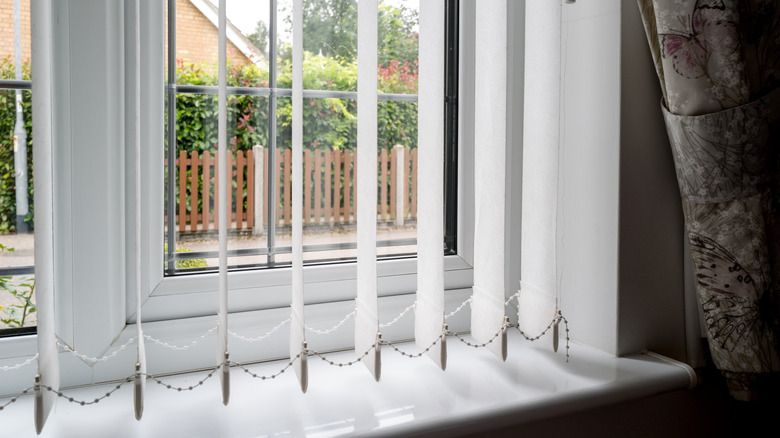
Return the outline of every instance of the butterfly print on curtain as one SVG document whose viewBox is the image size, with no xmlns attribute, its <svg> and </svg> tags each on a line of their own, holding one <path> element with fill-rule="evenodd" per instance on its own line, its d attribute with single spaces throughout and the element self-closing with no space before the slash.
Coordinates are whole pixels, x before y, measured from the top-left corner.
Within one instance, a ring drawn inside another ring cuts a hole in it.
<svg viewBox="0 0 780 438">
<path fill-rule="evenodd" d="M 688 31 L 663 34 L 659 34 L 664 57 L 672 56 L 675 71 L 686 78 L 693 79 L 699 78 L 705 75 L 711 54 L 717 54 L 722 57 L 726 57 L 736 52 L 739 46 L 738 41 L 734 36 L 736 32 L 736 24 L 730 20 L 725 12 L 725 6 L 722 0 L 698 0 L 691 15 L 689 15 Z"/>
</svg>

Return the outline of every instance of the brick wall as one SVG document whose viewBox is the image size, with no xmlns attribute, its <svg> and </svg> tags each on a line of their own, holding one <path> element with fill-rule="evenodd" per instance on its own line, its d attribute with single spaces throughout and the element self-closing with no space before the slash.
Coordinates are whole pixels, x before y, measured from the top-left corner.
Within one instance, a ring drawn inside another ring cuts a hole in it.
<svg viewBox="0 0 780 438">
<path fill-rule="evenodd" d="M 216 65 L 218 54 L 218 31 L 216 26 L 212 23 L 188 0 L 176 0 L 176 57 L 185 61 L 195 63 L 208 63 Z M 250 62 L 236 46 L 228 40 L 227 43 L 228 57 L 238 64 L 249 64 Z M 167 40 L 167 28 L 166 30 L 166 42 Z"/>
<path fill-rule="evenodd" d="M 177 32 L 177 58 L 194 63 L 211 63 L 216 64 L 218 53 L 218 35 L 217 28 L 195 7 L 187 0 L 176 0 L 177 16 L 176 24 Z M 0 0 L 0 59 L 10 56 L 13 62 L 14 52 L 14 33 L 13 10 L 14 0 Z M 22 56 L 25 61 L 30 60 L 30 0 L 21 0 L 21 8 Z M 242 64 L 251 63 L 232 42 L 227 41 L 228 55 L 235 63 Z"/>
<path fill-rule="evenodd" d="M 14 18 L 14 0 L 0 0 L 0 59 L 10 56 L 12 63 L 15 55 Z M 22 58 L 25 62 L 30 59 L 30 0 L 21 0 L 21 24 L 22 46 Z"/>
</svg>

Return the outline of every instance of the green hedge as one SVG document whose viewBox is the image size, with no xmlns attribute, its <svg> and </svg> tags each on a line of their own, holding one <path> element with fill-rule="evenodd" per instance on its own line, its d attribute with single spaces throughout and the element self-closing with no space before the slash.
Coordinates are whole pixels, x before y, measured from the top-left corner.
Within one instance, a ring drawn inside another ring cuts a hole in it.
<svg viewBox="0 0 780 438">
<path fill-rule="evenodd" d="M 308 148 L 354 149 L 356 145 L 357 108 L 355 100 L 327 99 L 305 99 L 303 111 L 303 143 Z M 217 143 L 217 97 L 213 95 L 180 95 L 176 103 L 177 125 L 177 145 L 179 150 L 192 151 L 215 150 Z M 228 137 L 233 150 L 250 150 L 255 143 L 266 146 L 268 142 L 268 98 L 255 96 L 230 96 L 228 100 Z M 397 144 L 412 148 L 416 147 L 417 135 L 417 104 L 412 102 L 385 102 L 378 103 L 378 147 L 389 148 Z M 357 90 L 357 65 L 353 62 L 344 62 L 328 57 L 306 53 L 304 61 L 303 89 L 322 90 L 351 91 Z M 392 62 L 378 71 L 379 92 L 417 94 L 417 66 Z M 228 86 L 267 87 L 268 71 L 253 65 L 245 66 L 229 65 Z M 217 79 L 212 66 L 191 64 L 179 61 L 177 71 L 177 84 L 216 85 Z M 277 102 L 277 147 L 290 149 L 292 109 L 290 97 L 278 97 Z M 291 68 L 289 61 L 281 61 L 277 85 L 281 88 L 291 88 Z"/>
<path fill-rule="evenodd" d="M 0 90 L 0 234 L 6 234 L 16 229 L 16 204 L 13 142 L 16 119 L 15 90 Z M 27 152 L 29 204 L 29 212 L 26 219 L 32 227 L 33 198 L 32 167 L 32 143 L 33 139 L 31 113 L 32 115 L 31 95 L 30 91 L 24 91 L 22 104 L 27 136 Z M 14 60 L 10 57 L 0 59 L 0 79 L 15 79 Z M 27 61 L 23 66 L 23 79 L 30 80 L 30 67 Z"/>
<path fill-rule="evenodd" d="M 327 99 L 305 99 L 303 111 L 305 147 L 341 150 L 351 150 L 357 146 L 357 105 L 355 100 Z M 215 151 L 217 143 L 217 96 L 180 94 L 176 101 L 178 151 Z M 15 191 L 13 137 L 15 118 L 15 92 L 11 90 L 0 90 L 0 199 L 0 235 L 15 230 Z M 255 144 L 268 146 L 268 98 L 259 96 L 230 96 L 228 100 L 228 137 L 233 150 L 250 150 Z M 386 101 L 378 104 L 378 147 L 388 149 L 397 144 L 412 148 L 417 147 L 417 103 Z M 357 66 L 355 62 L 340 61 L 326 56 L 305 53 L 303 85 L 305 89 L 352 91 L 357 90 Z M 417 65 L 408 63 L 390 62 L 387 66 L 377 68 L 379 92 L 417 94 Z M 242 66 L 230 63 L 228 70 L 228 84 L 232 86 L 253 87 L 268 87 L 268 71 L 254 65 Z M 216 85 L 217 76 L 213 65 L 197 65 L 179 61 L 177 65 L 177 84 Z M 279 97 L 277 101 L 277 147 L 290 149 L 292 109 L 290 97 Z M 32 176 L 32 126 L 30 92 L 25 90 L 23 107 L 28 139 L 28 163 L 30 212 L 27 220 L 32 224 L 33 191 Z M 281 60 L 277 85 L 281 88 L 291 88 L 291 66 L 289 60 Z M 0 60 L 0 79 L 14 79 L 13 59 L 8 57 Z M 24 79 L 30 79 L 29 63 L 24 64 Z"/>
</svg>

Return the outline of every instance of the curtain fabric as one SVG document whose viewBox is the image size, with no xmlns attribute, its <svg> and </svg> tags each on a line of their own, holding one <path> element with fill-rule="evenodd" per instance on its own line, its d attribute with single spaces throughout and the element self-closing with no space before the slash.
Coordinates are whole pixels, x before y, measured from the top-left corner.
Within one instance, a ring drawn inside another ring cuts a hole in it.
<svg viewBox="0 0 780 438">
<path fill-rule="evenodd" d="M 772 0 L 638 0 L 663 93 L 662 110 L 673 152 L 691 252 L 697 292 L 713 362 L 726 379 L 732 396 L 743 401 L 772 396 L 772 387 L 780 369 L 780 304 L 778 286 L 780 279 L 780 213 L 778 209 L 780 186 L 777 170 L 779 162 L 780 74 L 780 5 Z"/>
</svg>

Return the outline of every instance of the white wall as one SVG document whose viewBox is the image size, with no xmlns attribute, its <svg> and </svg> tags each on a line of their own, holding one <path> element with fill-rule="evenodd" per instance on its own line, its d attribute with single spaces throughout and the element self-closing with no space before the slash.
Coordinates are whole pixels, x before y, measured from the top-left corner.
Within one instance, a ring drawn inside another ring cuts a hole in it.
<svg viewBox="0 0 780 438">
<path fill-rule="evenodd" d="M 681 204 L 670 147 L 660 109 L 661 93 L 638 8 L 634 2 L 623 2 L 621 35 L 620 170 L 620 260 L 618 286 L 620 291 L 619 310 L 619 352 L 623 354 L 649 349 L 679 360 L 685 360 L 683 286 L 683 263 L 686 256 L 683 250 L 684 230 Z"/>
<path fill-rule="evenodd" d="M 685 338 L 683 312 L 683 281 L 682 216 L 671 154 L 659 107 L 660 92 L 636 3 L 632 1 L 608 0 L 582 0 L 572 5 L 564 5 L 562 19 L 562 115 L 561 194 L 559 199 L 558 252 L 561 309 L 569 321 L 572 339 L 615 355 L 624 355 L 648 349 L 679 359 L 685 359 Z M 522 112 L 514 109 L 515 130 L 522 127 Z M 522 67 L 514 60 L 515 69 Z"/>
</svg>

